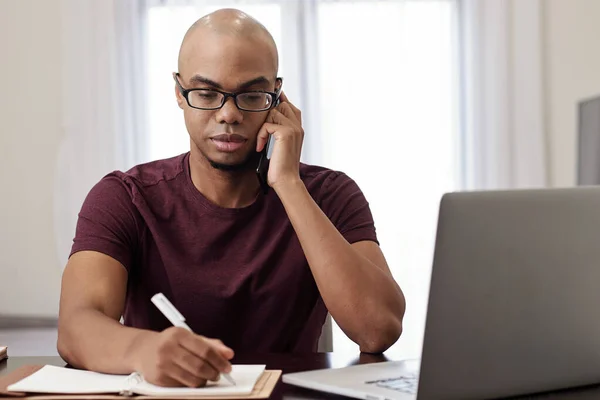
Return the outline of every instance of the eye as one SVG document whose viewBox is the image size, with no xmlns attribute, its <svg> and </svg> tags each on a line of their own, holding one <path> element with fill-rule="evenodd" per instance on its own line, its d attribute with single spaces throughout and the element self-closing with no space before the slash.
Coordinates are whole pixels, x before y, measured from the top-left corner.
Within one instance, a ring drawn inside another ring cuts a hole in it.
<svg viewBox="0 0 600 400">
<path fill-rule="evenodd" d="M 200 91 L 196 91 L 193 93 L 197 94 L 195 95 L 203 99 L 209 100 L 217 98 L 220 95 L 216 92 L 215 92 L 207 90 L 204 90 Z"/>
<path fill-rule="evenodd" d="M 240 95 L 242 101 L 246 103 L 265 103 L 270 95 L 266 93 L 262 92 L 247 92 Z"/>
</svg>

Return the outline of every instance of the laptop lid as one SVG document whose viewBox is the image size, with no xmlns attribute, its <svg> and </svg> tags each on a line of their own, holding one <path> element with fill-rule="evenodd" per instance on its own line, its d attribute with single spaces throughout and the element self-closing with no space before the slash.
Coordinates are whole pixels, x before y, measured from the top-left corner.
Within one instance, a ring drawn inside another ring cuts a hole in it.
<svg viewBox="0 0 600 400">
<path fill-rule="evenodd" d="M 597 316 L 597 307 L 600 302 L 600 187 L 455 193 L 445 195 L 441 201 L 420 374 L 418 399 L 468 399 L 498 397 L 537 392 L 600 382 L 600 320 Z"/>
</svg>

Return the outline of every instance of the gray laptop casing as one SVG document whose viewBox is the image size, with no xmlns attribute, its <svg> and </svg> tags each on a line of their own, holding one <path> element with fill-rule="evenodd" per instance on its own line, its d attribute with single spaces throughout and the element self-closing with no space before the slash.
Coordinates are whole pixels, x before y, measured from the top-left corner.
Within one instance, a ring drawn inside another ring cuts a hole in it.
<svg viewBox="0 0 600 400">
<path fill-rule="evenodd" d="M 577 188 L 452 193 L 445 195 L 441 202 L 421 364 L 418 399 L 470 399 L 493 398 L 551 390 L 600 382 L 600 321 L 598 310 L 600 303 L 600 187 L 581 187 Z"/>
</svg>

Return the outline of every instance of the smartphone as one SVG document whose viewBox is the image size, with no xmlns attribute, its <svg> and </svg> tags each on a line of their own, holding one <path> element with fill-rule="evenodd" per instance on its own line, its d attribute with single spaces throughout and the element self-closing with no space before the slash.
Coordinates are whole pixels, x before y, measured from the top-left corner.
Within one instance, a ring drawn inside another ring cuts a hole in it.
<svg viewBox="0 0 600 400">
<path fill-rule="evenodd" d="M 275 143 L 275 139 L 273 135 L 269 135 L 267 142 L 261 153 L 256 171 L 257 177 L 259 181 L 261 187 L 264 194 L 267 194 L 269 190 L 268 179 L 268 170 L 270 161 Z M 273 107 L 276 107 L 280 102 L 279 95 L 280 91 L 279 91 Z"/>
</svg>

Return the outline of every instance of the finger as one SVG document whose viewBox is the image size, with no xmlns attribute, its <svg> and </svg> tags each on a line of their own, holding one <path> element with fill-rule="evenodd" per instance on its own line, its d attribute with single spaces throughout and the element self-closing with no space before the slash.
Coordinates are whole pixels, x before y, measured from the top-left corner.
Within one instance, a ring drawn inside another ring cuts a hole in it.
<svg viewBox="0 0 600 400">
<path fill-rule="evenodd" d="M 295 123 L 295 124 L 300 125 L 300 122 L 294 111 L 292 107 L 289 103 L 281 103 L 276 109 L 276 111 L 280 112 L 284 116 Z"/>
<path fill-rule="evenodd" d="M 276 135 L 274 139 L 277 139 L 277 132 L 280 132 L 284 128 L 281 124 L 271 123 L 264 123 L 259 132 L 257 138 L 257 147 L 256 151 L 259 152 L 263 150 L 268 140 L 270 135 Z"/>
<path fill-rule="evenodd" d="M 201 387 L 206 385 L 207 380 L 196 375 L 188 371 L 181 366 L 177 364 L 173 364 L 173 366 L 170 370 L 170 377 L 179 383 L 177 386 L 183 385 L 188 387 L 193 388 Z"/>
<path fill-rule="evenodd" d="M 301 120 L 301 111 L 291 102 L 289 100 L 287 96 L 283 91 L 280 96 L 281 102 L 286 104 L 289 105 L 293 112 L 296 118 L 300 123 Z"/>
<path fill-rule="evenodd" d="M 220 351 L 215 348 L 210 344 L 206 342 L 206 349 L 203 357 L 216 371 L 221 372 L 229 373 L 233 369 L 228 359 L 221 354 Z"/>
<path fill-rule="evenodd" d="M 220 351 L 223 356 L 229 360 L 233 358 L 234 356 L 234 351 L 223 343 L 221 340 L 217 339 L 205 338 L 205 340 L 212 344 L 218 351 Z"/>
<path fill-rule="evenodd" d="M 265 122 L 262 126 L 258 133 L 257 138 L 257 142 L 256 151 L 261 152 L 264 148 L 269 138 L 269 135 L 275 133 L 277 129 L 281 127 L 280 125 L 268 122 Z"/>
<path fill-rule="evenodd" d="M 268 116 L 266 121 L 272 123 L 289 126 L 297 125 L 299 124 L 295 121 L 295 117 L 289 108 L 286 108 L 286 113 L 291 114 L 291 118 L 284 114 L 283 112 L 276 108 L 272 110 Z"/>
<path fill-rule="evenodd" d="M 154 385 L 165 387 L 176 387 L 185 386 L 185 384 L 170 376 L 166 375 L 162 375 L 161 377 L 155 378 L 148 376 L 144 376 L 144 380 Z"/>
<path fill-rule="evenodd" d="M 280 95 L 280 98 L 281 102 L 288 102 L 289 104 L 289 100 L 288 98 L 284 91 L 282 91 Z"/>
<path fill-rule="evenodd" d="M 164 366 L 153 374 L 143 376 L 149 383 L 166 387 L 178 387 L 182 386 L 195 387 L 199 387 L 204 385 L 206 381 L 199 377 L 197 377 L 183 369 L 172 360 L 167 366 Z"/>
<path fill-rule="evenodd" d="M 269 138 L 269 135 L 281 130 L 282 126 L 293 126 L 298 124 L 291 120 L 282 113 L 276 109 L 272 109 L 267 116 L 266 121 L 263 125 L 259 131 L 257 135 L 257 140 L 256 151 L 259 152 L 263 150 Z"/>
<path fill-rule="evenodd" d="M 203 379 L 217 381 L 221 374 L 205 360 L 198 357 L 180 345 L 174 357 L 175 361 L 179 366 L 199 379 Z"/>
<path fill-rule="evenodd" d="M 228 360 L 207 341 L 202 336 L 192 335 L 184 338 L 180 343 L 183 347 L 207 362 L 218 371 L 223 372 L 231 372 L 231 365 Z"/>
<path fill-rule="evenodd" d="M 199 373 L 202 379 L 203 378 L 207 380 L 214 381 L 216 381 L 215 382 L 220 380 L 220 374 L 222 374 L 218 371 L 211 365 L 207 362 L 204 362 L 201 366 L 199 370 Z M 231 371 L 226 371 L 229 372 Z"/>
</svg>

